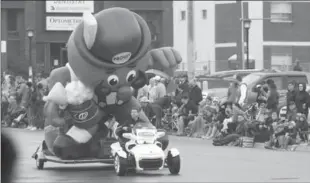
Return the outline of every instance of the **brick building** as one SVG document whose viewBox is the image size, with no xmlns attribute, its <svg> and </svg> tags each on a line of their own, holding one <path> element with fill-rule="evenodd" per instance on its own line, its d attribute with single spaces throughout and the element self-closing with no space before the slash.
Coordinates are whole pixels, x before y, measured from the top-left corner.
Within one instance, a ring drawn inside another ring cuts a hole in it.
<svg viewBox="0 0 310 183">
<path fill-rule="evenodd" d="M 283 70 L 290 69 L 295 61 L 299 60 L 305 70 L 310 71 L 310 20 L 307 18 L 310 17 L 310 1 L 299 2 L 289 1 L 276 1 L 272 2 L 260 1 L 246 1 L 243 5 L 244 17 L 252 19 L 251 26 L 249 30 L 249 55 L 255 59 L 255 68 L 275 68 Z M 228 59 L 234 55 L 241 56 L 241 3 L 234 1 L 220 1 L 198 2 L 195 2 L 195 29 L 197 62 L 196 66 L 198 70 L 204 65 L 208 65 L 211 71 L 217 71 L 230 69 Z M 174 41 L 180 43 L 176 45 L 185 57 L 186 55 L 186 2 L 174 2 L 174 17 Z M 181 29 L 185 29 L 185 31 L 177 31 Z"/>
<path fill-rule="evenodd" d="M 1 1 L 1 34 L 2 46 L 6 46 L 6 53 L 1 53 L 2 67 L 2 71 L 12 70 L 25 76 L 28 76 L 29 56 L 29 40 L 26 29 L 34 29 L 34 36 L 32 40 L 32 58 L 37 62 L 37 71 L 49 73 L 52 68 L 62 66 L 67 62 L 66 53 L 66 43 L 74 27 L 81 19 L 83 11 L 88 10 L 95 13 L 103 9 L 111 7 L 125 7 L 141 15 L 147 22 L 152 33 L 153 40 L 152 47 L 168 46 L 172 46 L 173 42 L 172 6 L 172 2 L 166 1 L 86 1 L 50 1 L 46 2 L 42 1 Z"/>
</svg>

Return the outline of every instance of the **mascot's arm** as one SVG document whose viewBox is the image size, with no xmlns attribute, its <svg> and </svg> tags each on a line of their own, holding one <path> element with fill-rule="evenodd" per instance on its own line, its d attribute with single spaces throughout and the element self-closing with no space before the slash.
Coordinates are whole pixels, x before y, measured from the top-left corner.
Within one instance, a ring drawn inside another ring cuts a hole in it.
<svg viewBox="0 0 310 183">
<path fill-rule="evenodd" d="M 61 116 L 59 114 L 59 106 L 53 102 L 47 101 L 45 104 L 44 108 L 45 122 L 45 126 L 47 126 L 51 125 L 55 127 L 59 127 L 64 125 L 65 123 L 65 119 Z"/>
<path fill-rule="evenodd" d="M 68 68 L 64 66 L 65 67 L 61 67 L 53 70 L 52 71 L 49 77 L 48 82 L 48 89 L 51 90 L 56 83 L 59 82 L 64 86 L 66 86 L 67 83 L 71 81 L 71 79 L 70 72 Z"/>
<path fill-rule="evenodd" d="M 59 107 L 56 103 L 49 101 L 48 100 L 45 104 L 44 108 L 45 120 L 46 126 L 51 125 L 57 127 L 61 126 L 65 124 L 65 119 L 61 116 L 59 114 Z M 52 71 L 48 80 L 48 89 L 51 90 L 55 84 L 55 83 L 59 82 L 63 84 L 65 86 L 71 80 L 70 76 L 70 72 L 68 68 L 66 67 L 62 67 L 55 69 Z"/>
<path fill-rule="evenodd" d="M 182 60 L 182 58 L 178 51 L 171 47 L 161 47 L 163 48 L 154 49 L 150 51 L 150 55 L 151 57 L 149 65 L 150 68 L 162 71 L 170 76 L 173 76 L 178 64 L 180 64 Z"/>
</svg>

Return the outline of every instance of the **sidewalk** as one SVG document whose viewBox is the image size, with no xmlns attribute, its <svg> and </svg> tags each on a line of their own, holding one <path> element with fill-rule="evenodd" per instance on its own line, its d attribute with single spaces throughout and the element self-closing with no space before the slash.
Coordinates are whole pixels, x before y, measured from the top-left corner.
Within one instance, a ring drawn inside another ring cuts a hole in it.
<svg viewBox="0 0 310 183">
<path fill-rule="evenodd" d="M 310 145 L 304 144 L 300 144 L 302 145 L 297 145 L 297 147 L 295 151 L 300 152 L 310 152 Z M 212 143 L 212 140 L 208 140 L 200 138 L 196 138 L 184 136 L 177 136 L 176 133 L 170 133 L 172 132 L 168 133 L 170 132 L 166 133 L 170 136 L 173 136 L 179 138 L 186 138 L 194 140 L 200 140 L 211 141 Z M 255 143 L 254 148 L 261 149 L 265 149 L 264 147 L 264 143 Z M 289 146 L 288 149 L 291 149 L 292 147 L 293 146 Z M 273 150 L 276 151 L 277 151 L 277 149 Z M 269 150 L 271 149 L 267 149 L 265 150 Z M 210 144 L 212 144 L 211 142 Z M 280 149 L 279 151 L 281 151 Z"/>
<path fill-rule="evenodd" d="M 301 145 L 297 145 L 297 147 L 295 151 L 306 152 L 310 152 L 310 145 L 304 144 L 299 144 Z M 255 143 L 255 147 L 254 145 L 255 148 L 265 149 L 264 147 L 264 143 Z M 294 146 L 289 146 L 288 149 L 290 149 Z M 266 150 L 268 150 L 267 148 Z"/>
</svg>

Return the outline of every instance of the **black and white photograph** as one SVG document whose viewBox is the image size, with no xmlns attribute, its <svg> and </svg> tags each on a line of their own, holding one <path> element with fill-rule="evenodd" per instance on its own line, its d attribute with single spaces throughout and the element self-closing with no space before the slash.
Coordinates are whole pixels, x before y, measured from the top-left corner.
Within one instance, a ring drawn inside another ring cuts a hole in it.
<svg viewBox="0 0 310 183">
<path fill-rule="evenodd" d="M 101 0 L 65 1 L 31 1 L 1 0 L 1 58 L 0 62 L 1 74 L 1 183 L 99 183 L 212 182 L 278 182 L 310 182 L 310 10 L 310 1 L 221 1 L 142 1 L 105 1 Z"/>
</svg>

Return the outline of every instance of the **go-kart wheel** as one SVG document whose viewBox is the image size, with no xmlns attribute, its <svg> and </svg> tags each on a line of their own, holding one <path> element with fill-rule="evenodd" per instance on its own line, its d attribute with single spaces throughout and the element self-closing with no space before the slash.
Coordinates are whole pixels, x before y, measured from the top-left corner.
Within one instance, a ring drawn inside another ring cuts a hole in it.
<svg viewBox="0 0 310 183">
<path fill-rule="evenodd" d="M 126 159 L 121 157 L 117 155 L 116 155 L 114 159 L 114 165 L 115 171 L 118 176 L 124 176 L 127 172 L 127 161 Z"/>
<path fill-rule="evenodd" d="M 174 157 L 172 155 L 170 151 L 168 152 L 167 161 L 167 165 L 169 170 L 171 174 L 175 175 L 179 174 L 180 168 L 180 164 L 181 160 L 180 159 L 180 155 L 178 155 Z"/>
<path fill-rule="evenodd" d="M 42 170 L 44 167 L 44 161 L 39 159 L 40 158 L 36 158 L 36 163 L 37 169 Z"/>
</svg>

